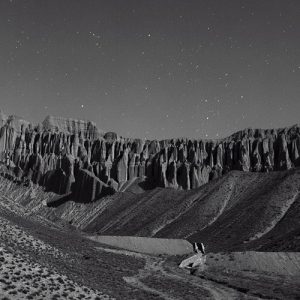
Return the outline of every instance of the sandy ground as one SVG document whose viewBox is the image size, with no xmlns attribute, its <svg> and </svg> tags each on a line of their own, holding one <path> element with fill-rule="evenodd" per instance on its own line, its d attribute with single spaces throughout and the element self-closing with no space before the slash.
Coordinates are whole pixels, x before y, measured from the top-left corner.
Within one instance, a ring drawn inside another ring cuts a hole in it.
<svg viewBox="0 0 300 300">
<path fill-rule="evenodd" d="M 113 299 L 99 291 L 79 285 L 73 281 L 69 280 L 67 276 L 60 274 L 53 270 L 51 270 L 36 263 L 33 263 L 25 257 L 11 253 L 2 247 L 0 247 L 0 258 L 1 262 L 0 271 L 1 275 L 0 284 L 0 294 L 2 298 L 17 299 L 68 299 Z"/>
<path fill-rule="evenodd" d="M 63 235 L 63 239 L 59 241 L 54 239 L 54 234 L 59 235 L 58 231 L 54 231 L 50 228 L 46 228 L 41 225 L 38 229 L 39 238 L 33 225 L 39 225 L 25 221 L 15 225 L 16 220 L 20 221 L 19 217 L 2 210 L 0 216 L 0 233 L 1 237 L 0 250 L 1 265 L 0 270 L 0 299 L 131 299 L 241 299 L 252 299 L 233 289 L 211 284 L 206 280 L 197 280 L 191 281 L 190 275 L 183 272 L 175 265 L 171 273 L 164 268 L 166 256 L 157 256 L 142 254 L 126 250 L 114 249 L 98 243 L 88 244 L 88 240 L 80 240 L 85 243 L 80 246 L 85 253 L 84 261 L 74 261 L 74 253 L 68 248 L 74 246 L 77 255 L 78 253 L 76 242 L 72 240 L 74 244 L 70 245 L 70 237 L 80 239 L 80 236 L 73 236 L 72 232 L 68 233 L 68 237 Z M 97 282 L 91 281 L 88 274 L 84 272 L 82 263 L 86 263 L 87 272 L 95 274 Z M 81 267 L 81 272 L 74 274 L 78 263 Z M 93 254 L 85 252 L 90 248 L 95 251 Z M 84 277 L 76 280 L 76 276 Z M 90 263 L 90 268 L 88 265 L 90 260 L 95 260 Z M 102 266 L 105 260 L 106 265 Z"/>
<path fill-rule="evenodd" d="M 138 258 L 143 258 L 145 261 L 145 266 L 132 276 L 123 278 L 129 285 L 151 293 L 163 299 L 214 299 L 218 300 L 225 299 L 259 299 L 259 298 L 246 295 L 232 288 L 229 288 L 217 283 L 204 279 L 199 280 L 197 277 L 188 275 L 185 271 L 180 271 L 177 264 L 170 266 L 168 263 L 168 268 L 166 268 L 166 257 L 158 257 L 125 250 L 115 249 L 111 249 L 100 247 L 96 248 L 101 251 L 111 252 L 116 254 L 130 256 Z"/>
<path fill-rule="evenodd" d="M 172 256 L 176 261 L 167 262 L 169 256 L 159 256 L 143 254 L 131 251 L 118 249 L 86 239 L 78 232 L 58 230 L 12 213 L 0 205 L 0 257 L 1 261 L 0 274 L 0 299 L 257 299 L 221 284 L 205 279 L 199 279 L 178 268 L 178 264 L 183 256 Z"/>
<path fill-rule="evenodd" d="M 68 255 L 49 245 L 40 240 L 35 238 L 7 220 L 0 217 L 0 233 L 1 237 L 0 246 L 0 294 L 2 298 L 17 299 L 74 299 L 112 299 L 107 295 L 82 285 L 80 285 L 71 280 L 65 275 L 59 273 L 53 269 L 52 270 L 37 263 L 32 262 L 29 255 L 25 255 L 28 250 L 32 251 L 37 255 L 49 254 L 55 258 L 60 257 L 64 259 L 68 259 Z M 2 241 L 10 241 L 6 243 Z"/>
<path fill-rule="evenodd" d="M 259 267 L 260 261 L 264 260 L 263 254 L 257 256 L 255 252 L 243 253 L 231 253 L 207 254 L 207 268 L 195 276 L 191 276 L 188 271 L 179 269 L 178 265 L 186 256 L 161 256 L 145 254 L 113 247 L 85 239 L 80 233 L 54 229 L 35 223 L 6 211 L 2 208 L 0 212 L 0 258 L 1 262 L 0 273 L 0 299 L 174 299 L 298 299 L 300 283 L 297 270 L 290 267 L 291 275 L 286 272 L 276 273 L 276 268 L 265 270 Z M 291 264 L 294 259 L 293 254 L 286 255 L 282 254 L 270 254 L 268 265 L 272 265 L 279 255 L 282 259 L 281 266 L 288 257 Z M 248 269 L 256 261 L 256 268 Z M 299 263 L 298 254 L 294 254 Z"/>
<path fill-rule="evenodd" d="M 212 253 L 207 255 L 206 263 L 210 267 L 239 271 L 247 271 L 260 273 L 265 274 L 272 274 L 280 276 L 289 276 L 295 279 L 300 283 L 300 252 L 264 252 L 246 251 L 244 252 L 216 253 Z"/>
<path fill-rule="evenodd" d="M 87 237 L 100 243 L 117 247 L 125 249 L 136 252 L 157 255 L 181 255 L 193 253 L 193 248 L 191 243 L 185 240 L 181 239 L 174 239 L 152 238 L 143 237 L 123 236 L 87 236 Z"/>
<path fill-rule="evenodd" d="M 21 198 L 21 192 L 12 201 L 8 192 L 5 197 L 0 194 L 0 300 L 9 299 L 176 299 L 220 299 L 300 299 L 299 253 L 291 253 L 279 252 L 275 253 L 247 251 L 243 252 L 208 253 L 204 270 L 192 277 L 187 270 L 182 270 L 178 266 L 187 255 L 168 256 L 164 255 L 157 255 L 136 252 L 141 249 L 135 248 L 121 249 L 113 246 L 88 239 L 82 232 L 57 220 L 53 223 L 39 212 L 49 208 L 39 205 L 37 195 L 32 195 L 34 203 L 26 198 L 26 204 Z M 149 248 L 154 247 L 156 243 L 153 243 Z M 34 211 L 33 207 L 40 207 Z"/>
</svg>

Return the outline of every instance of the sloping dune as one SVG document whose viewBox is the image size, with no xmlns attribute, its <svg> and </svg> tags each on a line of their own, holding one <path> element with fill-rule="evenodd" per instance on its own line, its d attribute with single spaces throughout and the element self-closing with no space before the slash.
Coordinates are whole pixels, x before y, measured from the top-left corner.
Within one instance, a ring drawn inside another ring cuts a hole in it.
<svg viewBox="0 0 300 300">
<path fill-rule="evenodd" d="M 35 186 L 28 188 L 21 186 L 17 186 L 9 180 L 1 178 L 0 186 L 3 197 L 11 198 L 13 205 L 12 210 L 18 209 L 19 204 L 28 215 L 34 215 L 38 214 L 58 224 L 63 223 L 72 225 L 84 231 L 89 235 L 136 236 L 168 238 L 181 238 L 204 243 L 209 251 L 229 251 L 248 250 L 271 251 L 300 251 L 300 168 L 288 171 L 265 173 L 254 173 L 234 171 L 197 189 L 186 191 L 182 191 L 166 188 L 145 189 L 143 182 L 139 180 L 132 181 L 130 185 L 122 191 L 90 203 L 80 203 L 67 199 L 63 201 L 56 201 L 59 205 L 47 207 L 46 203 L 52 203 L 54 195 L 43 192 L 42 188 Z"/>
<path fill-rule="evenodd" d="M 285 250 L 294 251 L 299 251 L 300 247 L 299 235 L 293 234 L 293 248 L 288 248 L 292 238 L 287 238 L 292 232 L 296 233 L 300 227 L 299 216 L 300 218 L 299 202 L 300 176 L 299 169 L 288 172 L 281 172 L 270 174 L 264 178 L 262 174 L 259 184 L 250 185 L 247 191 L 235 197 L 228 204 L 227 208 L 214 223 L 204 229 L 190 236 L 190 240 L 200 240 L 207 244 L 210 250 L 215 251 L 246 249 L 260 249 L 276 251 L 280 249 L 280 244 L 267 246 L 271 241 L 280 238 L 285 241 Z"/>
<path fill-rule="evenodd" d="M 215 221 L 218 216 L 222 213 L 231 194 L 234 187 L 240 178 L 233 173 L 218 180 L 212 182 L 198 189 L 187 191 L 181 191 L 170 189 L 157 188 L 147 191 L 142 194 L 134 195 L 130 193 L 123 193 L 122 200 L 109 203 L 105 211 L 91 222 L 85 229 L 88 231 L 96 231 L 100 234 L 116 234 L 120 235 L 124 234 L 124 228 L 126 228 L 126 233 L 132 235 L 166 237 L 185 237 Z M 224 198 L 224 189 L 226 193 Z"/>
<path fill-rule="evenodd" d="M 208 250 L 215 251 L 257 249 L 275 251 L 279 249 L 291 251 L 298 251 L 300 247 L 299 231 L 300 227 L 300 203 L 299 199 L 300 181 L 300 173 L 299 168 L 291 171 L 269 173 L 248 173 L 235 171 L 198 189 L 190 191 L 179 191 L 159 188 L 136 195 L 132 193 L 123 193 L 123 197 L 108 204 L 101 214 L 97 216 L 85 227 L 85 231 L 96 232 L 107 235 L 127 235 L 180 238 L 186 238 L 192 241 L 203 241 L 207 246 Z"/>
<path fill-rule="evenodd" d="M 296 252 L 265 252 L 247 251 L 245 252 L 240 252 L 220 253 L 208 254 L 206 258 L 206 263 L 208 267 L 213 267 L 223 269 L 227 269 L 237 271 L 248 271 L 274 275 L 297 276 L 300 281 L 300 253 Z"/>
<path fill-rule="evenodd" d="M 185 240 L 181 239 L 170 239 L 150 238 L 144 237 L 122 236 L 89 236 L 88 238 L 104 244 L 136 252 L 158 255 L 160 254 L 175 255 L 180 255 L 189 254 L 193 252 L 192 244 Z"/>
<path fill-rule="evenodd" d="M 58 294 L 63 296 L 70 291 L 80 295 L 94 296 L 105 299 L 115 295 L 117 299 L 199 299 L 199 295 L 207 299 L 299 299 L 300 257 L 296 252 L 300 250 L 300 168 L 287 171 L 267 174 L 233 171 L 195 190 L 186 191 L 158 188 L 152 189 L 139 180 L 134 180 L 120 192 L 90 203 L 77 203 L 68 195 L 60 197 L 52 193 L 46 193 L 37 185 L 26 187 L 0 177 L 0 218 L 1 224 L 0 259 L 6 263 L 1 265 L 6 279 L 2 283 L 3 295 L 22 300 L 21 293 L 39 293 L 47 298 L 53 291 L 42 286 L 51 282 Z M 207 248 L 206 267 L 196 276 L 190 276 L 188 270 L 178 268 L 179 263 L 192 252 L 191 241 L 202 241 Z M 23 275 L 28 277 L 28 285 L 35 284 L 34 289 L 22 289 L 21 282 Z M 36 275 L 36 269 L 45 280 L 40 284 L 40 277 Z M 49 273 L 47 267 L 56 269 L 56 273 Z"/>
</svg>

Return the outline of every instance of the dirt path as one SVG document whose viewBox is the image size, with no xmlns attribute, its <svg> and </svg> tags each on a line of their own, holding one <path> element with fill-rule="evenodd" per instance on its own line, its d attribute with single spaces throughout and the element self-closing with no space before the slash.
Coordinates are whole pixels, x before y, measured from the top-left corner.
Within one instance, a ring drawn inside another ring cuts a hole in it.
<svg viewBox="0 0 300 300">
<path fill-rule="evenodd" d="M 185 271 L 181 270 L 176 266 L 170 266 L 166 269 L 164 266 L 165 260 L 163 257 L 159 257 L 137 253 L 125 250 L 114 249 L 110 249 L 103 247 L 97 247 L 98 250 L 115 253 L 115 254 L 126 255 L 145 259 L 145 265 L 143 269 L 140 269 L 138 273 L 129 277 L 123 277 L 125 282 L 137 288 L 153 293 L 162 298 L 167 300 L 182 299 L 212 299 L 216 300 L 233 299 L 259 299 L 259 298 L 246 295 L 232 288 L 230 288 L 212 281 L 189 275 Z M 182 294 L 174 293 L 172 289 L 164 288 L 164 282 L 168 285 L 170 281 L 173 281 L 175 285 L 186 287 Z M 195 295 L 184 295 L 187 289 L 192 289 L 195 291 Z M 151 277 L 158 277 L 159 281 L 154 284 L 151 283 Z"/>
<path fill-rule="evenodd" d="M 27 299 L 126 299 L 157 299 L 153 294 L 134 288 L 126 283 L 122 278 L 135 273 L 143 266 L 143 259 L 132 258 L 99 251 L 95 249 L 95 242 L 88 240 L 79 232 L 64 231 L 35 221 L 35 218 L 27 218 L 21 210 L 16 214 L 1 204 L 0 196 L 0 300 Z"/>
<path fill-rule="evenodd" d="M 39 298 L 52 299 L 63 299 L 82 297 L 86 299 L 164 299 L 168 300 L 183 299 L 213 299 L 217 300 L 230 299 L 262 299 L 250 295 L 234 287 L 216 281 L 208 277 L 203 278 L 192 276 L 186 271 L 178 268 L 178 262 L 169 257 L 149 255 L 118 249 L 89 240 L 80 232 L 57 226 L 20 205 L 15 204 L 9 197 L 0 197 L 0 300 L 2 295 L 10 299 L 35 299 Z"/>
</svg>

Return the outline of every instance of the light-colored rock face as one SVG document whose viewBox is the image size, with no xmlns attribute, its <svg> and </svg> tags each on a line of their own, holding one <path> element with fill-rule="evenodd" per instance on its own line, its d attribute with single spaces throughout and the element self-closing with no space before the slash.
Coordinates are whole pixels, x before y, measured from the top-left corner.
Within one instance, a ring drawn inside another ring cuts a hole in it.
<svg viewBox="0 0 300 300">
<path fill-rule="evenodd" d="M 111 144 L 117 140 L 117 138 L 118 138 L 116 133 L 112 132 L 107 132 L 106 134 L 105 132 L 104 138 L 107 142 L 107 143 Z"/>
<path fill-rule="evenodd" d="M 61 186 L 52 188 L 59 193 L 68 193 L 85 181 L 84 187 L 95 190 L 95 186 L 102 185 L 109 182 L 113 182 L 114 189 L 127 181 L 139 177 L 144 178 L 157 186 L 184 189 L 195 189 L 211 180 L 217 178 L 230 170 L 237 170 L 259 172 L 268 172 L 274 170 L 286 170 L 300 165 L 300 127 L 296 125 L 289 128 L 274 130 L 258 130 L 248 129 L 238 132 L 227 138 L 215 141 L 200 140 L 177 139 L 158 141 L 147 141 L 140 139 L 131 139 L 119 137 L 114 132 L 102 133 L 96 127 L 94 123 L 77 120 L 52 117 L 48 116 L 40 126 L 34 126 L 21 118 L 13 116 L 8 117 L 0 110 L 0 160 L 9 166 L 16 165 L 15 172 L 28 180 L 48 186 Z M 91 192 L 93 196 L 86 197 L 93 201 L 100 193 Z M 54 175 L 62 180 L 51 181 Z M 79 170 L 85 170 L 89 172 L 89 176 Z M 96 178 L 101 182 L 98 185 Z"/>
<path fill-rule="evenodd" d="M 7 117 L 1 109 L 0 110 L 0 125 L 1 127 L 5 125 L 7 121 Z"/>
<path fill-rule="evenodd" d="M 76 134 L 85 138 L 87 138 L 98 139 L 101 134 L 94 123 L 89 121 L 79 120 L 68 118 L 63 118 L 51 116 L 47 116 L 43 122 L 42 124 L 43 130 L 52 132 L 52 133 L 56 132 L 60 132 L 68 134 L 75 135 Z"/>
</svg>

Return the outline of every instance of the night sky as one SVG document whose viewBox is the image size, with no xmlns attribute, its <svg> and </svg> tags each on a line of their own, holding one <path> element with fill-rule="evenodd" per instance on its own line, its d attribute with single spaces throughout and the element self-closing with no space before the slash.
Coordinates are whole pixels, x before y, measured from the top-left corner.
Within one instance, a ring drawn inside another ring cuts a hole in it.
<svg viewBox="0 0 300 300">
<path fill-rule="evenodd" d="M 0 107 L 8 114 L 16 114 L 34 122 L 40 122 L 48 115 L 94 120 L 98 127 L 106 131 L 114 131 L 123 136 L 149 138 L 189 137 L 202 138 L 214 138 L 223 137 L 246 127 L 261 128 L 283 127 L 300 122 L 300 0 L 276 0 L 205 0 L 105 0 L 0 0 Z"/>
</svg>

